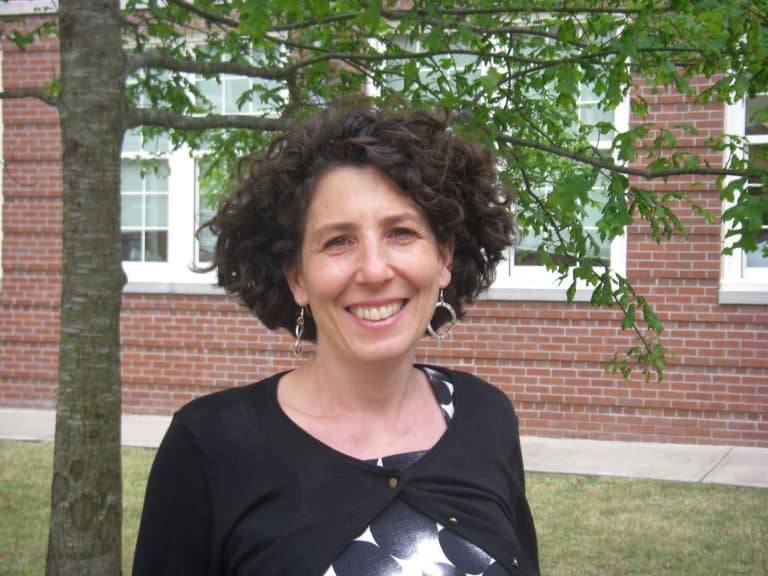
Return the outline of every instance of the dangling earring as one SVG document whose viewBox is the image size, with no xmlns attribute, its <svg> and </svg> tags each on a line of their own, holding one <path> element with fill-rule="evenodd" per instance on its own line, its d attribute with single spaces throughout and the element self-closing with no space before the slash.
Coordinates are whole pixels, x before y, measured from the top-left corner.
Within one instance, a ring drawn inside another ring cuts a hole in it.
<svg viewBox="0 0 768 576">
<path fill-rule="evenodd" d="M 439 298 L 435 305 L 436 310 L 441 308 L 446 310 L 450 315 L 450 320 L 447 325 L 447 328 L 441 328 L 439 332 L 433 328 L 430 321 L 427 327 L 429 334 L 438 340 L 443 340 L 450 333 L 457 321 L 457 315 L 454 309 L 444 298 L 444 290 L 440 289 Z"/>
<path fill-rule="evenodd" d="M 291 357 L 298 358 L 301 356 L 302 348 L 302 337 L 304 332 L 305 314 L 306 309 L 303 305 L 297 318 L 294 332 L 296 339 L 291 353 Z"/>
</svg>

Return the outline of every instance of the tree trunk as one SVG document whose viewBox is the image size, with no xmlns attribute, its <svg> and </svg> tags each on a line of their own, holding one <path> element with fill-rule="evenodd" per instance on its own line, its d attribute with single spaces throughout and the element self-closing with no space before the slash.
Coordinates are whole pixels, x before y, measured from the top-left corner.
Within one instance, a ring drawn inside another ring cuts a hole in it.
<svg viewBox="0 0 768 576">
<path fill-rule="evenodd" d="M 122 493 L 120 447 L 120 372 L 119 317 L 124 275 L 121 264 L 120 237 L 120 151 L 123 129 L 125 59 L 121 47 L 119 0 L 59 0 L 59 15 L 61 62 L 61 88 L 60 111 L 63 159 L 63 272 L 58 387 L 52 503 L 46 574 L 51 575 L 109 575 L 121 572 Z"/>
</svg>

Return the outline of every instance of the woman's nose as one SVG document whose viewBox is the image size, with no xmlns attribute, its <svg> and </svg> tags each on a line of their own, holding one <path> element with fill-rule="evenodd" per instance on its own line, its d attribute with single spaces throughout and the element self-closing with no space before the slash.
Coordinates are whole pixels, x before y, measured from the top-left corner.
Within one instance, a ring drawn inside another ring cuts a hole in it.
<svg viewBox="0 0 768 576">
<path fill-rule="evenodd" d="M 359 264 L 357 272 L 357 281 L 363 283 L 379 283 L 387 280 L 393 277 L 394 273 L 392 267 L 391 257 L 383 242 L 376 241 L 364 242 L 361 247 Z"/>
</svg>

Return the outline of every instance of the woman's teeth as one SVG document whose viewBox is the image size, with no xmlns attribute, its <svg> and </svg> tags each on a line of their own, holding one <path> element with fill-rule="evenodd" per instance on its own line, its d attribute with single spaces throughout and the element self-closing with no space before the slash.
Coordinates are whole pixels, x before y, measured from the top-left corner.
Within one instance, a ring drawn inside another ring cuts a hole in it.
<svg viewBox="0 0 768 576">
<path fill-rule="evenodd" d="M 352 314 L 361 319 L 371 321 L 378 321 L 386 319 L 397 313 L 403 306 L 403 302 L 398 302 L 387 305 L 376 307 L 352 307 L 351 310 Z"/>
</svg>

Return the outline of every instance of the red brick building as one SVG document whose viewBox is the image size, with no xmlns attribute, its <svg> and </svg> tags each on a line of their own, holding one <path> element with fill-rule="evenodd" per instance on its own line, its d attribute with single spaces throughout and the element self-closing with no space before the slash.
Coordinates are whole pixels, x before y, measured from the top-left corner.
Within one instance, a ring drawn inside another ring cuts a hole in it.
<svg viewBox="0 0 768 576">
<path fill-rule="evenodd" d="M 604 367 L 614 352 L 633 344 L 631 335 L 620 330 L 618 312 L 589 306 L 587 291 L 579 290 L 576 303 L 564 304 L 564 289 L 554 286 L 547 272 L 512 255 L 489 294 L 472 309 L 446 342 L 423 341 L 421 360 L 471 370 L 503 388 L 514 400 L 525 435 L 602 439 L 768 446 L 768 263 L 754 254 L 721 255 L 723 231 L 720 223 L 709 224 L 682 205 L 679 209 L 690 235 L 656 245 L 643 221 L 628 228 L 623 239 L 606 248 L 612 261 L 649 300 L 665 325 L 665 344 L 671 351 L 663 382 L 608 375 Z M 122 314 L 123 411 L 166 415 L 191 398 L 221 388 L 245 384 L 292 365 L 290 335 L 268 332 L 233 300 L 211 287 L 211 278 L 190 273 L 187 265 L 204 256 L 206 245 L 194 242 L 192 232 L 204 207 L 194 193 L 197 162 L 193 155 L 169 155 L 154 183 L 131 172 L 131 161 L 149 145 L 131 134 L 126 141 L 123 201 L 124 249 L 128 278 Z M 0 137 L 3 168 L 0 189 L 0 407 L 55 408 L 61 261 L 61 154 L 56 111 L 33 98 L 0 100 Z M 723 164 L 722 154 L 705 148 L 707 137 L 724 132 L 746 134 L 756 146 L 768 145 L 765 127 L 749 125 L 745 104 L 696 106 L 676 93 L 651 94 L 644 94 L 652 110 L 647 120 L 665 128 L 684 121 L 696 123 L 699 135 L 680 137 L 679 145 L 696 149 L 714 165 Z M 59 61 L 55 40 L 37 43 L 22 54 L 6 41 L 0 45 L 0 89 L 35 87 L 55 77 Z M 722 208 L 715 185 L 695 186 L 692 178 L 681 178 L 654 186 L 690 190 L 693 198 L 718 216 Z M 638 121 L 627 108 L 615 111 L 617 126 L 629 126 Z M 223 109 L 238 78 L 218 85 Z"/>
</svg>

